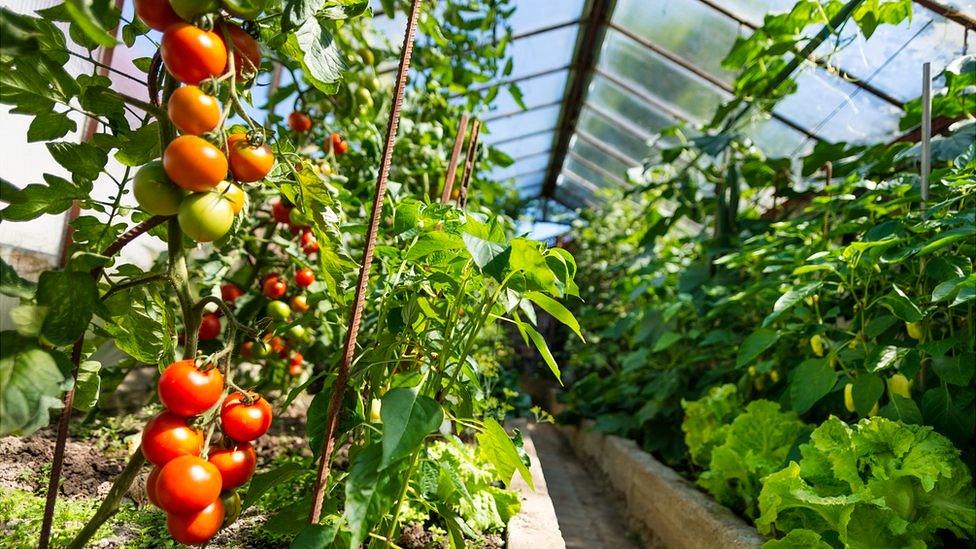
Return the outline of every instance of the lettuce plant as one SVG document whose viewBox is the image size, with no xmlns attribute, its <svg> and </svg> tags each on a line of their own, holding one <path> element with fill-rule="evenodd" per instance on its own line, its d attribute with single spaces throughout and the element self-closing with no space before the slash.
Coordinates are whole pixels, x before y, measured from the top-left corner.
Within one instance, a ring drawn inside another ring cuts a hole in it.
<svg viewBox="0 0 976 549">
<path fill-rule="evenodd" d="M 791 533 L 787 538 L 818 540 L 817 545 L 856 547 L 924 547 L 936 539 L 937 531 L 948 530 L 958 537 L 972 539 L 976 525 L 976 509 L 971 474 L 950 440 L 928 427 L 908 424 L 877 417 L 850 426 L 833 416 L 812 432 L 810 442 L 801 446 L 802 459 L 765 478 L 759 500 L 761 514 L 755 524 L 763 534 Z"/>
<path fill-rule="evenodd" d="M 730 425 L 742 409 L 742 400 L 734 384 L 726 384 L 711 388 L 705 396 L 695 401 L 682 400 L 685 416 L 681 426 L 691 459 L 695 464 L 705 467 L 710 463 L 713 448 L 724 443 Z"/>
</svg>

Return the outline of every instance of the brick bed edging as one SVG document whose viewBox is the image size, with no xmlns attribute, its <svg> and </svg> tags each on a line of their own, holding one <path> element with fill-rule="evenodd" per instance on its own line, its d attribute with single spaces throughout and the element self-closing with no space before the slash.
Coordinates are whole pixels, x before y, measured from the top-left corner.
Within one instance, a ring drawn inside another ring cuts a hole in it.
<svg viewBox="0 0 976 549">
<path fill-rule="evenodd" d="M 517 491 L 522 505 L 519 513 L 510 520 L 507 529 L 507 539 L 506 548 L 511 549 L 565 549 L 565 545 L 554 508 L 548 492 L 546 481 L 529 429 L 525 420 L 506 421 L 507 432 L 517 427 L 523 435 L 523 448 L 531 460 L 530 471 L 535 488 L 533 492 L 517 472 L 514 475 L 510 488 Z"/>
<path fill-rule="evenodd" d="M 653 546 L 674 549 L 699 549 L 705 547 L 738 548 L 758 548 L 763 540 L 756 530 L 726 508 L 695 488 L 692 484 L 639 448 L 634 441 L 596 431 L 592 421 L 586 421 L 580 426 L 560 426 L 578 457 L 596 466 L 606 477 L 614 489 L 623 496 L 628 512 L 628 520 L 635 529 L 640 530 Z"/>
</svg>

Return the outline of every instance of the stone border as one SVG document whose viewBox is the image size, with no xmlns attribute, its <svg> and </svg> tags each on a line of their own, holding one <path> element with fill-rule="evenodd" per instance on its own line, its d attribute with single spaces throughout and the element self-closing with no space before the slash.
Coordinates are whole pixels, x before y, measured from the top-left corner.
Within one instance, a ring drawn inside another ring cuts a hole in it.
<svg viewBox="0 0 976 549">
<path fill-rule="evenodd" d="M 523 438 L 523 448 L 531 460 L 530 471 L 535 487 L 534 492 L 516 471 L 510 488 L 518 492 L 522 506 L 520 512 L 510 520 L 507 530 L 507 549 L 566 549 L 554 508 L 547 489 L 546 481 L 526 420 L 513 420 L 506 423 L 507 429 L 518 428 Z"/>
<path fill-rule="evenodd" d="M 580 426 L 562 426 L 561 429 L 576 453 L 583 461 L 596 466 L 605 476 L 613 488 L 623 496 L 626 503 L 631 527 L 641 532 L 649 546 L 679 549 L 699 549 L 704 547 L 739 548 L 757 548 L 764 542 L 756 530 L 726 508 L 695 488 L 692 484 L 639 448 L 634 441 L 595 431 L 592 421 L 586 421 Z"/>
</svg>

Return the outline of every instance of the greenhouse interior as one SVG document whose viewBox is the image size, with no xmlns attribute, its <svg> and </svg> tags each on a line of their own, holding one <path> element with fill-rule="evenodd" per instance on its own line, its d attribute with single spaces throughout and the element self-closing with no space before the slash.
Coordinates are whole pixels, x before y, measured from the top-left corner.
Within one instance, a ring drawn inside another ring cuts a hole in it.
<svg viewBox="0 0 976 549">
<path fill-rule="evenodd" d="M 976 542 L 976 55 L 976 0 L 0 0 L 0 415 L 0 548 L 232 548 L 737 549 L 973 547 Z"/>
</svg>

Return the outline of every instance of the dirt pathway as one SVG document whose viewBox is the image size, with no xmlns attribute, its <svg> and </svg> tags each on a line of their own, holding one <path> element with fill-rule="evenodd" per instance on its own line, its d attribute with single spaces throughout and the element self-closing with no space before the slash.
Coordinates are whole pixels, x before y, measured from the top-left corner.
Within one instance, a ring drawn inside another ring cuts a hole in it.
<svg viewBox="0 0 976 549">
<path fill-rule="evenodd" d="M 636 541 L 637 537 L 629 533 L 624 520 L 621 503 L 616 496 L 605 487 L 602 480 L 590 475 L 554 426 L 547 424 L 529 424 L 528 428 L 537 451 L 558 521 L 567 549 L 635 549 L 641 546 Z"/>
</svg>

